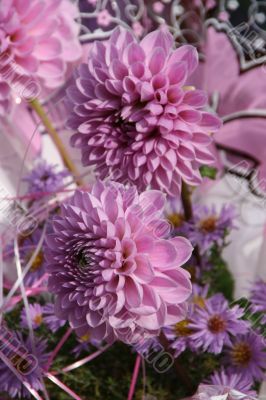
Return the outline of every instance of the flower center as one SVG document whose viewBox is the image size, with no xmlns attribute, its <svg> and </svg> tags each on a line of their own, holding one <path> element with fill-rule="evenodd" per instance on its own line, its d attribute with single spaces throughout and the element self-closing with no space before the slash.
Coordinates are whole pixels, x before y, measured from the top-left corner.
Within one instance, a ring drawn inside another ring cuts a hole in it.
<svg viewBox="0 0 266 400">
<path fill-rule="evenodd" d="M 193 303 L 201 308 L 205 308 L 205 299 L 201 296 L 194 296 L 193 299 Z"/>
<path fill-rule="evenodd" d="M 212 232 L 216 229 L 217 219 L 215 216 L 210 216 L 212 217 L 209 217 L 200 221 L 199 224 L 199 228 L 204 232 Z"/>
<path fill-rule="evenodd" d="M 250 347 L 247 343 L 243 342 L 242 342 L 235 344 L 232 351 L 232 358 L 235 365 L 244 366 L 248 365 L 248 364 L 250 361 L 252 356 L 252 352 Z"/>
<path fill-rule="evenodd" d="M 188 326 L 190 322 L 189 320 L 185 319 L 175 324 L 174 329 L 175 332 L 177 336 L 188 336 L 192 333 L 192 329 Z"/>
<path fill-rule="evenodd" d="M 90 338 L 90 335 L 91 334 L 87 333 L 85 334 L 80 337 L 80 341 L 83 343 L 84 343 L 88 342 Z"/>
<path fill-rule="evenodd" d="M 41 324 L 43 320 L 43 318 L 41 314 L 37 315 L 33 318 L 33 320 L 37 325 L 41 325 Z"/>
<path fill-rule="evenodd" d="M 208 327 L 211 332 L 215 334 L 222 332 L 225 330 L 226 324 L 224 320 L 218 315 L 215 315 L 211 317 L 208 322 Z"/>
<path fill-rule="evenodd" d="M 43 174 L 40 178 L 40 180 L 44 182 L 48 180 L 49 179 L 49 175 L 50 174 L 47 173 Z"/>
<path fill-rule="evenodd" d="M 184 221 L 184 216 L 180 213 L 172 213 L 167 216 L 168 221 L 172 224 L 174 228 L 178 228 L 181 227 Z"/>
<path fill-rule="evenodd" d="M 86 252 L 85 254 L 85 250 L 79 250 L 75 257 L 75 262 L 76 260 L 77 266 L 81 269 L 83 269 L 87 267 L 88 265 L 88 258 Z"/>
<path fill-rule="evenodd" d="M 36 271 L 40 268 L 42 264 L 44 259 L 43 254 L 43 253 L 41 250 L 36 256 L 32 263 L 30 270 L 31 272 L 35 272 Z M 32 254 L 27 258 L 30 259 Z"/>
<path fill-rule="evenodd" d="M 18 354 L 14 354 L 11 359 L 10 358 L 11 363 L 16 370 L 20 372 L 23 371 L 24 374 L 30 373 L 31 371 L 32 366 L 30 362 L 22 355 Z"/>
</svg>

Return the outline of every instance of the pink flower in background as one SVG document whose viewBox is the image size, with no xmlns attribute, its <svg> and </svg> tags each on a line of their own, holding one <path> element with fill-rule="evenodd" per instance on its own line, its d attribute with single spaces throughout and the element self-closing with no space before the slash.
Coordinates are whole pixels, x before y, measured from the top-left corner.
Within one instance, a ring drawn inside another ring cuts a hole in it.
<svg viewBox="0 0 266 400">
<path fill-rule="evenodd" d="M 182 179 L 189 184 L 198 185 L 201 181 L 199 165 L 213 163 L 213 158 L 208 148 L 211 141 L 210 134 L 220 128 L 220 120 L 215 116 L 202 110 L 206 103 L 206 94 L 199 90 L 194 90 L 189 86 L 189 77 L 198 65 L 198 57 L 196 49 L 191 46 L 183 46 L 174 51 L 174 39 L 165 27 L 148 34 L 139 44 L 131 33 L 125 29 L 117 28 L 106 43 L 95 42 L 89 55 L 88 62 L 78 69 L 75 82 L 68 90 L 72 113 L 68 126 L 78 132 L 72 136 L 72 145 L 81 149 L 83 165 L 94 165 L 101 179 L 109 175 L 115 179 L 123 182 L 128 179 L 137 186 L 139 190 L 144 190 L 147 186 L 164 191 L 173 196 L 179 195 Z"/>
<path fill-rule="evenodd" d="M 167 240 L 163 238 L 165 231 L 165 221 L 160 220 L 165 202 L 164 196 L 159 191 L 148 191 L 139 195 L 134 187 L 128 188 L 116 183 L 105 184 L 99 181 L 93 187 L 91 192 L 76 191 L 73 197 L 62 206 L 62 214 L 54 219 L 54 233 L 47 237 L 47 255 L 49 279 L 49 290 L 56 295 L 55 310 L 57 317 L 69 320 L 71 327 L 77 330 L 79 336 L 90 333 L 91 337 L 99 340 L 104 339 L 110 341 L 118 339 L 134 345 L 139 339 L 158 335 L 160 328 L 167 325 L 171 325 L 183 319 L 186 311 L 184 303 L 191 294 L 191 285 L 188 272 L 180 267 L 191 257 L 192 247 L 187 238 L 177 237 Z"/>
<path fill-rule="evenodd" d="M 142 36 L 144 32 L 144 28 L 142 24 L 138 21 L 134 21 L 136 22 L 133 22 L 132 27 L 133 31 L 136 36 L 136 37 L 140 37 Z"/>
<path fill-rule="evenodd" d="M 199 66 L 193 78 L 195 84 L 208 92 L 211 104 L 215 99 L 214 103 L 218 115 L 226 119 L 221 129 L 214 135 L 214 139 L 217 144 L 223 148 L 234 151 L 239 154 L 239 158 L 232 161 L 236 164 L 246 156 L 251 156 L 258 163 L 258 181 L 261 181 L 262 185 L 266 177 L 266 105 L 265 92 L 266 90 L 265 69 L 262 64 L 257 63 L 253 68 L 247 69 L 241 68 L 237 53 L 232 44 L 229 37 L 223 32 L 217 32 L 212 26 L 207 31 L 206 40 L 203 50 L 205 56 L 204 61 Z M 222 53 L 219 49 L 223 49 Z"/>
<path fill-rule="evenodd" d="M 162 13 L 164 9 L 165 6 L 164 5 L 161 1 L 158 1 L 154 2 L 152 6 L 153 10 L 157 13 Z"/>
<path fill-rule="evenodd" d="M 100 26 L 102 26 L 106 27 L 110 25 L 112 18 L 111 14 L 107 11 L 109 10 L 103 9 L 105 10 L 100 11 L 97 16 L 97 21 Z"/>
<path fill-rule="evenodd" d="M 0 64 L 1 75 L 5 77 L 8 82 L 12 82 L 12 86 L 18 86 L 18 81 L 21 87 L 27 86 L 32 79 L 36 80 L 41 86 L 41 88 L 50 89 L 57 88 L 62 85 L 65 81 L 69 66 L 78 61 L 81 57 L 82 53 L 81 46 L 78 39 L 79 27 L 75 19 L 78 15 L 78 8 L 68 0 L 2 0 L 0 14 L 0 47 L 1 51 Z"/>
</svg>

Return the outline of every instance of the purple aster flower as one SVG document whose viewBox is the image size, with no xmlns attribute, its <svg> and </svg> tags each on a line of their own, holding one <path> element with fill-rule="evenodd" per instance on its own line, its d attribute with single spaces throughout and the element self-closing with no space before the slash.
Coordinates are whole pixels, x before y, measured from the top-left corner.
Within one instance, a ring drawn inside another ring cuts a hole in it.
<svg viewBox="0 0 266 400">
<path fill-rule="evenodd" d="M 60 318 L 68 320 L 79 336 L 90 333 L 92 339 L 109 340 L 119 339 L 127 343 L 134 344 L 141 335 L 158 336 L 161 327 L 181 321 L 186 311 L 185 302 L 191 294 L 190 274 L 181 267 L 191 256 L 192 248 L 188 240 L 181 237 L 164 239 L 166 223 L 162 219 L 165 200 L 164 195 L 158 191 L 147 191 L 139 195 L 135 187 L 126 187 L 115 182 L 105 183 L 99 181 L 92 186 L 91 192 L 76 191 L 73 197 L 61 207 L 61 215 L 54 218 L 54 233 L 47 237 L 47 255 L 49 279 L 48 289 L 56 295 L 55 308 L 56 315 Z"/>
<path fill-rule="evenodd" d="M 170 197 L 172 198 L 169 198 L 166 204 L 165 212 L 165 216 L 171 225 L 172 229 L 171 232 L 171 236 L 182 235 L 186 233 L 185 224 L 186 226 L 183 208 L 181 202 L 177 200 L 179 199 L 174 198 Z"/>
<path fill-rule="evenodd" d="M 266 324 L 266 282 L 261 279 L 259 279 L 253 286 L 251 292 L 250 299 L 252 303 L 252 308 L 253 312 L 259 312 L 263 313 L 263 314 L 260 321 L 262 324 Z"/>
<path fill-rule="evenodd" d="M 187 349 L 193 351 L 197 350 L 195 346 L 192 339 L 193 330 L 190 326 L 191 321 L 189 317 L 190 313 L 189 313 L 186 319 L 179 322 L 172 326 L 167 327 L 163 329 L 164 333 L 170 344 L 170 348 L 174 350 L 174 354 L 173 354 L 176 358 Z"/>
<path fill-rule="evenodd" d="M 44 322 L 43 315 L 44 308 L 39 304 L 37 303 L 33 303 L 35 304 L 29 304 L 29 308 L 30 318 L 32 322 L 32 325 L 33 329 L 39 328 L 42 323 Z M 26 314 L 26 310 L 25 307 L 24 307 L 21 313 L 21 318 L 20 325 L 24 328 L 28 328 L 28 322 Z"/>
<path fill-rule="evenodd" d="M 87 333 L 82 336 L 77 338 L 78 342 L 78 343 L 74 348 L 72 351 L 72 354 L 74 354 L 75 358 L 79 357 L 82 352 L 89 352 L 90 348 L 89 346 L 90 344 L 90 334 Z"/>
<path fill-rule="evenodd" d="M 254 331 L 251 331 L 244 335 L 237 335 L 232 342 L 227 352 L 228 360 L 232 366 L 233 371 L 237 373 L 241 373 L 245 377 L 252 379 L 259 380 L 263 380 L 265 376 L 266 362 L 266 346 L 265 339 L 260 335 Z"/>
<path fill-rule="evenodd" d="M 42 234 L 42 229 L 38 228 L 34 230 L 34 232 L 25 238 L 26 239 L 22 238 L 19 250 L 21 261 L 22 267 L 23 269 L 31 258 L 41 238 Z M 41 248 L 33 261 L 30 270 L 26 274 L 24 278 L 24 282 L 27 287 L 32 286 L 34 282 L 38 281 L 45 273 L 46 271 L 45 267 L 46 263 L 44 258 L 44 254 Z"/>
<path fill-rule="evenodd" d="M 240 319 L 244 314 L 244 310 L 237 305 L 229 309 L 228 301 L 221 295 L 211 297 L 205 301 L 205 306 L 203 307 L 196 306 L 192 316 L 191 317 L 191 322 L 189 326 L 194 332 L 191 337 L 196 347 L 215 354 L 219 354 L 222 350 L 223 346 L 231 344 L 231 338 L 237 334 L 245 333 L 248 329 L 249 323 Z"/>
<path fill-rule="evenodd" d="M 22 179 L 28 183 L 28 188 L 27 192 L 35 194 L 41 192 L 55 192 L 64 186 L 64 178 L 69 175 L 68 170 L 57 171 L 57 166 L 49 164 L 44 160 L 40 160 L 34 168 L 27 176 Z"/>
<path fill-rule="evenodd" d="M 1 350 L 10 361 L 11 364 L 22 377 L 31 387 L 37 391 L 44 389 L 41 382 L 42 372 L 50 355 L 46 352 L 46 341 L 40 338 L 35 338 L 35 343 L 36 351 L 34 354 L 30 338 L 23 340 L 21 333 L 14 333 L 12 339 L 9 338 L 9 342 L 12 346 L 12 353 L 10 350 L 10 346 L 3 348 L 1 345 Z M 0 392 L 8 393 L 11 398 L 30 398 L 31 396 L 29 392 L 18 377 L 13 372 L 4 362 L 4 361 L 0 359 Z"/>
<path fill-rule="evenodd" d="M 47 303 L 43 308 L 43 319 L 44 321 L 52 332 L 54 333 L 56 332 L 62 327 L 66 324 L 66 320 L 60 319 L 56 317 L 54 308 L 54 304 L 50 303 Z"/>
<path fill-rule="evenodd" d="M 227 234 L 231 229 L 235 228 L 234 221 L 235 216 L 236 218 L 235 208 L 231 205 L 224 205 L 219 214 L 214 205 L 210 208 L 206 206 L 199 206 L 195 208 L 193 221 L 190 221 L 187 236 L 191 242 L 199 247 L 201 253 L 203 253 L 210 249 L 215 243 L 222 247 L 225 238 Z"/>
<path fill-rule="evenodd" d="M 248 396 L 242 399 L 245 400 L 251 400 L 250 396 L 257 398 L 257 394 L 254 390 L 250 390 L 254 382 L 248 377 L 243 376 L 241 373 L 237 373 L 231 372 L 222 368 L 222 369 L 213 373 L 210 377 L 208 381 L 212 385 L 225 387 L 234 390 L 238 391 Z"/>
<path fill-rule="evenodd" d="M 140 338 L 140 339 L 136 345 L 134 345 L 134 350 L 145 357 L 145 359 L 152 353 L 161 351 L 162 350 L 162 346 L 159 341 L 158 337 L 154 337 L 145 340 L 145 338 Z"/>
<path fill-rule="evenodd" d="M 165 26 L 147 35 L 139 44 L 132 33 L 123 28 L 116 28 L 107 42 L 94 42 L 88 58 L 88 63 L 80 66 L 76 73 L 75 84 L 67 90 L 72 114 L 67 125 L 77 132 L 72 138 L 72 145 L 80 149 L 82 154 L 82 162 L 85 166 L 94 165 L 101 180 L 107 177 L 124 183 L 129 180 L 141 191 L 148 187 L 159 189 L 175 197 L 180 194 L 181 183 L 182 179 L 189 184 L 198 185 L 201 181 L 199 166 L 203 164 L 210 164 L 214 160 L 209 148 L 211 141 L 210 133 L 218 130 L 221 122 L 217 117 L 202 110 L 206 106 L 207 98 L 205 93 L 189 86 L 189 78 L 198 65 L 198 51 L 192 46 L 187 45 L 174 49 L 174 39 Z"/>
</svg>

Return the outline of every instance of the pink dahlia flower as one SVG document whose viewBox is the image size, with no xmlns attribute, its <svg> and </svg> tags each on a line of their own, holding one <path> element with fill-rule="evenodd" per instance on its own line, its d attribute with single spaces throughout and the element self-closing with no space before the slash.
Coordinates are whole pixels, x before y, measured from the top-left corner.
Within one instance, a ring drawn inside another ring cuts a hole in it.
<svg viewBox="0 0 266 400">
<path fill-rule="evenodd" d="M 78 60 L 82 54 L 81 46 L 78 40 L 79 25 L 74 21 L 78 14 L 78 8 L 68 0 L 2 0 L 0 11 L 0 68 L 1 74 L 10 85 L 11 87 L 18 88 L 22 91 L 25 86 L 34 91 L 32 81 L 33 79 L 40 84 L 41 89 L 51 89 L 56 88 L 64 83 L 69 66 Z"/>
<path fill-rule="evenodd" d="M 201 109 L 207 104 L 205 92 L 189 87 L 189 77 L 198 65 L 198 56 L 195 47 L 187 45 L 174 50 L 174 39 L 165 27 L 149 34 L 139 43 L 128 30 L 117 28 L 106 43 L 95 42 L 89 54 L 88 63 L 80 66 L 77 72 L 75 84 L 67 90 L 73 112 L 69 120 L 69 126 L 78 132 L 72 136 L 72 144 L 81 149 L 83 165 L 95 165 L 101 179 L 109 175 L 114 179 L 124 182 L 129 178 L 141 191 L 148 186 L 162 190 L 173 196 L 179 194 L 182 179 L 188 183 L 196 185 L 202 181 L 199 172 L 199 165 L 213 163 L 213 158 L 207 146 L 211 143 L 210 134 L 219 128 L 220 122 L 217 117 Z"/>
<path fill-rule="evenodd" d="M 136 188 L 127 188 L 117 183 L 104 184 L 100 181 L 93 185 L 91 192 L 76 191 L 73 197 L 62 208 L 62 215 L 56 217 L 53 224 L 54 231 L 47 239 L 47 254 L 49 278 L 48 289 L 56 295 L 55 310 L 57 317 L 69 320 L 70 324 L 81 336 L 90 332 L 92 338 L 110 341 L 118 339 L 127 343 L 136 344 L 139 338 L 157 336 L 163 326 L 174 324 L 184 318 L 186 311 L 185 302 L 191 293 L 190 273 L 180 267 L 191 257 L 192 247 L 189 241 L 181 236 L 166 240 L 163 236 L 165 221 L 160 219 L 164 206 L 164 196 L 159 191 L 147 191 L 139 195 Z"/>
</svg>

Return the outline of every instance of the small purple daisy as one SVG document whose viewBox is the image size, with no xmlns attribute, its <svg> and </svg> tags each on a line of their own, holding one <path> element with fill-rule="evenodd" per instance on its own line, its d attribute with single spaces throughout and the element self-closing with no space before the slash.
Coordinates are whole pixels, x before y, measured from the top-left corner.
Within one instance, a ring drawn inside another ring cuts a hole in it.
<svg viewBox="0 0 266 400">
<path fill-rule="evenodd" d="M 244 400 L 251 400 L 249 396 L 257 396 L 257 393 L 251 389 L 253 382 L 249 377 L 245 377 L 239 373 L 234 373 L 229 371 L 222 368 L 222 369 L 213 373 L 209 378 L 208 383 L 217 386 L 222 386 L 228 388 L 232 390 L 236 390 L 248 396 L 242 399 Z"/>
<path fill-rule="evenodd" d="M 41 382 L 42 370 L 45 366 L 49 356 L 46 352 L 46 341 L 37 337 L 35 340 L 35 344 L 36 352 L 34 353 L 31 341 L 29 337 L 25 340 L 23 340 L 22 335 L 16 332 L 11 340 L 13 346 L 18 353 L 10 353 L 10 347 L 3 348 L 2 351 L 19 374 L 23 370 L 22 378 L 26 382 L 34 389 L 37 391 L 44 389 Z M 5 363 L 4 361 L 0 360 L 0 392 L 8 393 L 11 398 L 29 398 L 31 397 L 30 393 L 23 384 L 22 382 Z M 27 351 L 27 356 L 25 352 L 25 351 Z M 29 362 L 30 359 L 32 363 Z"/>
<path fill-rule="evenodd" d="M 40 241 L 42 234 L 42 229 L 37 228 L 31 235 L 26 237 L 21 244 L 19 249 L 22 267 L 25 267 L 28 262 L 31 258 L 37 246 Z M 32 263 L 30 269 L 27 273 L 24 278 L 24 282 L 26 286 L 30 287 L 44 275 L 46 271 L 45 268 L 46 262 L 45 264 L 44 254 L 42 249 L 40 249 Z"/>
<path fill-rule="evenodd" d="M 134 350 L 138 352 L 138 353 L 147 357 L 148 355 L 152 353 L 161 351 L 162 350 L 162 346 L 159 341 L 158 337 L 153 337 L 155 338 L 143 339 L 143 341 L 141 337 L 141 340 L 134 346 Z"/>
<path fill-rule="evenodd" d="M 230 205 L 224 205 L 219 214 L 214 205 L 210 208 L 206 206 L 199 206 L 195 208 L 194 213 L 194 221 L 189 222 L 188 237 L 193 245 L 197 245 L 199 248 L 201 253 L 204 253 L 210 249 L 215 243 L 222 247 L 225 238 L 227 234 L 231 229 L 235 228 L 234 221 L 235 216 L 236 218 L 235 208 Z"/>
<path fill-rule="evenodd" d="M 71 353 L 75 356 L 75 358 L 79 357 L 82 352 L 89 352 L 90 348 L 89 346 L 90 344 L 90 335 L 89 333 L 84 335 L 80 337 L 77 337 L 78 343 L 74 348 Z"/>
<path fill-rule="evenodd" d="M 233 369 L 236 373 L 240 373 L 246 378 L 258 380 L 263 380 L 265 376 L 266 362 L 266 346 L 265 339 L 254 331 L 251 331 L 244 335 L 237 335 L 234 339 L 229 347 L 227 354 L 228 356 L 228 360 L 231 364 Z"/>
<path fill-rule="evenodd" d="M 44 321 L 43 318 L 43 312 L 44 308 L 39 304 L 37 303 L 33 303 L 35 304 L 29 304 L 29 308 L 30 316 L 32 323 L 33 330 L 39 328 Z M 26 311 L 25 307 L 24 307 L 21 314 L 21 319 L 20 323 L 21 327 L 26 328 L 28 328 L 28 323 L 27 318 Z"/>
<path fill-rule="evenodd" d="M 196 349 L 191 338 L 193 331 L 190 327 L 190 319 L 187 318 L 175 324 L 175 325 L 164 328 L 164 333 L 167 339 L 169 340 L 171 349 L 174 350 L 174 357 L 176 358 L 187 349 L 189 349 L 194 352 Z"/>
<path fill-rule="evenodd" d="M 62 327 L 66 324 L 66 320 L 59 319 L 55 316 L 54 309 L 54 304 L 51 303 L 47 303 L 43 308 L 43 319 L 44 321 L 47 325 L 50 330 L 54 333 L 56 332 Z"/>
<path fill-rule="evenodd" d="M 250 299 L 252 303 L 252 308 L 253 312 L 260 312 L 264 314 L 262 317 L 260 322 L 263 324 L 266 324 L 266 281 L 260 279 L 255 282 L 255 283 L 252 288 L 251 292 Z"/>
<path fill-rule="evenodd" d="M 218 297 L 215 295 L 206 300 L 204 308 L 196 306 L 189 325 L 194 331 L 191 337 L 196 347 L 215 354 L 219 354 L 221 351 L 224 345 L 231 345 L 231 336 L 244 333 L 248 330 L 249 322 L 241 320 L 241 318 L 245 312 L 239 306 L 235 306 L 229 309 L 229 305 L 226 299 L 219 295 Z"/>
<path fill-rule="evenodd" d="M 33 194 L 31 193 L 48 192 L 54 192 L 63 187 L 64 183 L 64 178 L 69 175 L 68 171 L 64 170 L 57 172 L 57 165 L 48 164 L 45 160 L 40 160 L 34 168 L 23 180 L 28 183 L 28 188 L 27 192 Z"/>
</svg>

